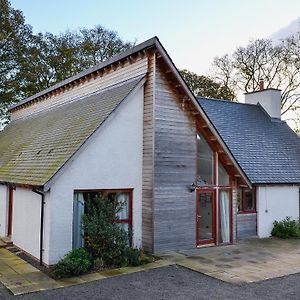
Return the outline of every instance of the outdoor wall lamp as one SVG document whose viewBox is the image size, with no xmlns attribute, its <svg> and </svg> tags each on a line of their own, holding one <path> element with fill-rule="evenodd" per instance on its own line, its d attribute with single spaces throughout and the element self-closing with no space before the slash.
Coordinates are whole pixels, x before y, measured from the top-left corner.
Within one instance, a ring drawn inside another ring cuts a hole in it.
<svg viewBox="0 0 300 300">
<path fill-rule="evenodd" d="M 189 187 L 191 193 L 195 191 L 196 189 L 196 185 L 193 181 L 192 185 L 191 183 Z"/>
</svg>

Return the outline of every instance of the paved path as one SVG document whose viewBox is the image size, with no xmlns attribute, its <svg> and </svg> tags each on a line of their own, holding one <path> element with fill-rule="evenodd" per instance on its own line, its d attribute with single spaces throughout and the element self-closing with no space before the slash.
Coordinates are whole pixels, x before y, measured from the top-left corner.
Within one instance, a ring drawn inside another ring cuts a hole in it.
<svg viewBox="0 0 300 300">
<path fill-rule="evenodd" d="M 242 241 L 237 244 L 225 246 L 196 249 L 165 253 L 160 256 L 173 262 L 179 265 L 224 281 L 234 283 L 249 283 L 297 273 L 300 273 L 300 240 L 285 240 L 272 238 L 266 239 L 254 239 Z"/>
<path fill-rule="evenodd" d="M 48 291 L 29 294 L 28 295 L 14 296 L 6 289 L 0 287 L 0 300 L 49 300 L 55 299 L 60 300 L 107 299 L 112 300 L 119 299 L 140 300 L 145 299 L 156 300 L 198 299 L 273 299 L 299 299 L 300 291 L 300 274 L 291 275 L 283 278 L 278 278 L 251 284 L 230 284 L 181 267 L 169 266 L 144 272 L 136 273 L 75 286 Z"/>
<path fill-rule="evenodd" d="M 254 240 L 244 241 L 236 245 L 171 252 L 164 255 L 164 259 L 144 266 L 123 268 L 88 274 L 82 276 L 56 281 L 50 278 L 15 255 L 5 249 L 0 249 L 0 280 L 10 291 L 16 295 L 32 292 L 48 290 L 55 288 L 63 288 L 78 285 L 70 290 L 85 291 L 85 287 L 81 288 L 80 285 L 97 280 L 95 287 L 101 285 L 100 279 L 106 282 L 108 278 L 117 277 L 121 277 L 115 282 L 126 283 L 122 277 L 128 274 L 137 273 L 136 277 L 140 286 L 147 290 L 149 283 L 143 282 L 142 278 L 148 277 L 144 273 L 154 274 L 148 270 L 167 266 L 174 265 L 173 269 L 175 273 L 179 271 L 179 277 L 187 273 L 181 268 L 178 269 L 174 264 L 199 272 L 199 277 L 197 282 L 195 276 L 195 283 L 197 287 L 199 282 L 206 281 L 214 288 L 223 285 L 225 290 L 231 291 L 237 289 L 241 293 L 240 285 L 225 285 L 225 282 L 241 284 L 260 281 L 271 278 L 279 277 L 300 272 L 300 240 L 284 240 L 272 239 L 258 240 Z M 165 284 L 168 290 L 168 281 L 159 283 L 155 279 L 150 277 L 150 283 L 152 281 L 159 286 Z M 61 292 L 57 291 L 49 292 L 55 295 L 65 294 L 67 290 L 65 289 Z M 156 286 L 153 291 L 148 289 L 149 295 L 155 295 L 156 291 Z M 203 273 L 211 277 L 225 281 L 221 282 L 203 275 Z M 191 284 L 183 279 L 182 286 Z M 167 274 L 165 279 L 176 277 Z M 298 287 L 292 287 L 292 291 Z M 115 295 L 116 299 L 122 299 Z M 170 271 L 160 271 L 163 273 Z M 118 290 L 114 288 L 114 293 Z M 265 291 L 267 295 L 269 291 Z"/>
<path fill-rule="evenodd" d="M 173 264 L 175 264 L 166 260 L 160 260 L 144 265 L 137 267 L 127 267 L 91 273 L 80 276 L 58 280 L 54 280 L 16 255 L 4 248 L 0 248 L 0 282 L 15 295 L 20 295 L 22 294 L 66 287 L 104 279 L 137 272 L 141 272 L 156 268 Z"/>
</svg>

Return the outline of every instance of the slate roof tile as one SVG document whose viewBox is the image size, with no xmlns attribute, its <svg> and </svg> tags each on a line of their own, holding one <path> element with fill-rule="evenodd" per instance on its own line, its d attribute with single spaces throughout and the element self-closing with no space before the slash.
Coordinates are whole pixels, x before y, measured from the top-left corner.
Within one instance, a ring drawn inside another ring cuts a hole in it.
<svg viewBox="0 0 300 300">
<path fill-rule="evenodd" d="M 284 121 L 273 121 L 260 106 L 199 97 L 198 102 L 209 118 L 219 133 L 221 137 L 235 158 L 242 169 L 253 184 L 274 183 L 300 183 L 300 139 Z"/>
</svg>

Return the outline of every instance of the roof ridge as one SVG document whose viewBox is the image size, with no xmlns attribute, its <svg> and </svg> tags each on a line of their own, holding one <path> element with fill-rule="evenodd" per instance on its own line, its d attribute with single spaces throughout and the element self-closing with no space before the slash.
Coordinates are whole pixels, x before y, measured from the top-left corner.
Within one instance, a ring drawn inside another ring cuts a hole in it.
<svg viewBox="0 0 300 300">
<path fill-rule="evenodd" d="M 258 107 L 258 105 L 256 104 L 245 103 L 243 102 L 235 101 L 223 99 L 212 98 L 208 97 L 204 97 L 200 96 L 201 97 L 196 97 L 197 99 L 206 100 L 211 101 L 209 100 L 213 101 L 218 102 L 216 101 L 222 102 L 234 104 L 237 104 L 246 105 Z"/>
</svg>

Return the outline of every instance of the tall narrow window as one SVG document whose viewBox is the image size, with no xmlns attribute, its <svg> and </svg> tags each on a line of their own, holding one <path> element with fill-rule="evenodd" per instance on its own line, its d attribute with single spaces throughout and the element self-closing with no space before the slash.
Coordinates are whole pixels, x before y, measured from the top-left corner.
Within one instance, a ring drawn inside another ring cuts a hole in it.
<svg viewBox="0 0 300 300">
<path fill-rule="evenodd" d="M 227 172 L 220 161 L 218 163 L 218 176 L 219 186 L 228 186 L 230 182 L 229 181 L 229 176 Z"/>
<path fill-rule="evenodd" d="M 198 159 L 197 171 L 198 179 L 202 181 L 205 185 L 210 185 L 214 184 L 214 153 L 204 138 L 201 134 L 197 134 L 197 161 Z"/>
</svg>

